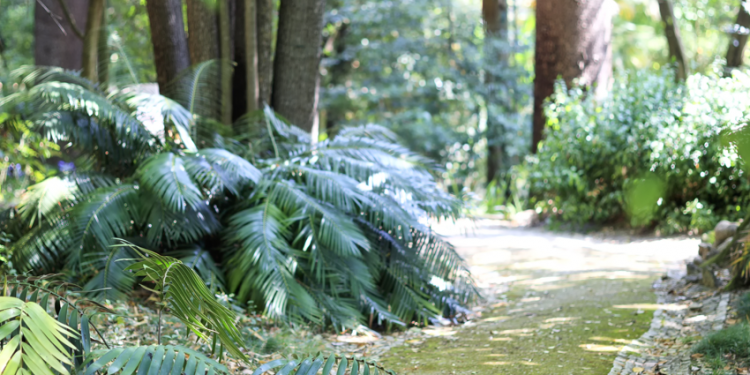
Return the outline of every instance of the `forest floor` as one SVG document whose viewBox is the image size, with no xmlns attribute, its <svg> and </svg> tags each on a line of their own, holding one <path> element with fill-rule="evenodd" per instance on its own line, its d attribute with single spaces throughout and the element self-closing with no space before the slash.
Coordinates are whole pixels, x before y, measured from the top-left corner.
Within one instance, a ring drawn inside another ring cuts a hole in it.
<svg viewBox="0 0 750 375">
<path fill-rule="evenodd" d="M 440 228 L 468 263 L 485 299 L 475 310 L 478 316 L 469 323 L 454 327 L 432 328 L 400 340 L 404 345 L 393 346 L 379 357 L 383 364 L 401 374 L 608 374 L 618 352 L 649 329 L 654 311 L 658 308 L 652 284 L 666 274 L 677 275 L 684 266 L 683 261 L 696 255 L 699 240 L 688 238 L 641 238 L 620 234 L 597 234 L 591 236 L 555 233 L 535 228 L 512 228 L 500 222 L 487 220 L 474 223 L 472 227 L 460 226 Z"/>
</svg>

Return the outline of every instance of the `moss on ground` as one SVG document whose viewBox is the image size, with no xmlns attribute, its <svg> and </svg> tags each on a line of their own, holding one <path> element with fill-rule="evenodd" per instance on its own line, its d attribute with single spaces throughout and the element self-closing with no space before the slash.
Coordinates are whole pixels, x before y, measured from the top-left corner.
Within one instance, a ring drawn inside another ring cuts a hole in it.
<svg viewBox="0 0 750 375">
<path fill-rule="evenodd" d="M 508 301 L 507 306 L 501 303 L 489 308 L 477 323 L 437 333 L 445 335 L 391 349 L 382 359 L 385 366 L 401 374 L 588 374 L 606 374 L 622 347 L 648 330 L 655 307 L 655 297 L 650 288 L 654 275 L 632 274 L 616 279 L 607 279 L 607 272 L 560 275 L 553 277 L 538 274 L 512 287 L 504 296 Z"/>
</svg>

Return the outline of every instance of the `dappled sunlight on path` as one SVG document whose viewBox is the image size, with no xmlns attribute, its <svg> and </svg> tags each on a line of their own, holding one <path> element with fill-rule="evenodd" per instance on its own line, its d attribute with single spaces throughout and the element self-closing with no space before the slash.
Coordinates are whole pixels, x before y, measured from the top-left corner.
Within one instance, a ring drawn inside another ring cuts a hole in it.
<svg viewBox="0 0 750 375">
<path fill-rule="evenodd" d="M 539 229 L 509 228 L 501 223 L 485 221 L 470 227 L 440 225 L 436 229 L 447 236 L 467 262 L 486 300 L 475 309 L 478 317 L 463 326 L 430 328 L 424 331 L 434 338 L 392 349 L 383 360 L 401 374 L 607 374 L 618 352 L 648 330 L 654 310 L 680 309 L 684 306 L 657 304 L 651 283 L 666 272 L 677 273 L 683 260 L 694 255 L 699 240 L 686 238 L 672 239 L 638 239 L 553 233 Z"/>
</svg>

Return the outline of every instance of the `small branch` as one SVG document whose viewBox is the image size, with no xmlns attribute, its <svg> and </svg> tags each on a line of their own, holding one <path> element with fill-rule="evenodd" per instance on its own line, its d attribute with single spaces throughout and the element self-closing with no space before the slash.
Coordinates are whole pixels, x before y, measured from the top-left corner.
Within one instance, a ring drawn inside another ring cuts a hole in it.
<svg viewBox="0 0 750 375">
<path fill-rule="evenodd" d="M 60 16 L 58 16 L 52 13 L 48 7 L 40 0 L 36 0 L 36 1 L 50 16 L 57 25 L 63 34 L 63 35 L 67 36 L 68 35 L 61 23 L 59 21 Z"/>
<path fill-rule="evenodd" d="M 63 10 L 63 12 L 72 29 L 77 36 L 81 39 L 83 40 L 85 36 L 78 27 L 73 17 L 72 16 L 65 0 L 59 0 L 59 2 Z"/>
</svg>

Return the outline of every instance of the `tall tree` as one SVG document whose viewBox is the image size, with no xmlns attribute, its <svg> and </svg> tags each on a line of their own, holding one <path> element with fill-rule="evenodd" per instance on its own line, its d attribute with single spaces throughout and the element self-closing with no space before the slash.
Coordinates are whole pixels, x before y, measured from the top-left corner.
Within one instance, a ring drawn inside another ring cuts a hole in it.
<svg viewBox="0 0 750 375">
<path fill-rule="evenodd" d="M 256 0 L 257 38 L 258 74 L 259 97 L 260 104 L 270 104 L 273 78 L 273 52 L 275 8 L 274 4 L 274 0 Z"/>
<path fill-rule="evenodd" d="M 93 82 L 97 81 L 99 77 L 98 68 L 100 41 L 105 13 L 105 0 L 90 0 L 87 18 L 86 29 L 84 37 L 83 53 L 82 58 L 82 76 Z"/>
<path fill-rule="evenodd" d="M 97 73 L 98 71 L 98 83 L 105 85 L 109 82 L 109 65 L 110 55 L 109 44 L 108 42 L 109 36 L 107 18 L 107 2 L 105 0 L 103 10 L 101 15 L 102 17 L 100 28 L 100 34 L 98 40 L 98 48 L 97 52 L 98 56 Z"/>
<path fill-rule="evenodd" d="M 47 66 L 56 66 L 72 70 L 82 69 L 83 37 L 82 30 L 86 28 L 89 0 L 40 0 L 35 3 L 34 18 L 34 56 L 36 65 Z"/>
<path fill-rule="evenodd" d="M 217 23 L 218 0 L 187 0 L 187 7 L 188 41 L 191 64 L 197 64 L 202 62 L 219 58 L 219 33 Z"/>
<path fill-rule="evenodd" d="M 235 58 L 237 65 L 235 69 L 233 89 L 233 110 L 235 119 L 250 111 L 258 110 L 260 103 L 259 99 L 258 66 L 257 27 L 256 6 L 256 0 L 238 0 L 236 4 L 236 12 L 237 18 L 235 26 Z"/>
<path fill-rule="evenodd" d="M 748 32 L 750 32 L 750 13 L 748 13 L 748 8 L 750 8 L 750 2 L 742 0 L 740 4 L 736 21 L 732 28 L 730 30 L 731 38 L 726 57 L 726 66 L 730 69 L 740 67 L 743 63 L 743 59 L 744 49 L 748 39 Z"/>
<path fill-rule="evenodd" d="M 306 131 L 311 132 L 317 116 L 319 73 L 319 66 L 321 55 L 321 46 L 325 0 L 282 0 L 279 12 L 279 21 L 276 51 L 274 62 L 274 74 L 272 94 L 272 105 L 274 109 L 285 117 L 291 122 Z"/>
<path fill-rule="evenodd" d="M 182 13 L 182 0 L 147 0 L 146 4 L 150 25 L 152 42 L 157 75 L 157 81 L 161 92 L 167 92 L 166 88 L 168 83 L 175 78 L 178 73 L 190 66 L 190 60 Z"/>
<path fill-rule="evenodd" d="M 532 152 L 536 152 L 539 143 L 542 139 L 545 121 L 543 103 L 554 91 L 554 84 L 558 77 L 562 77 L 569 86 L 577 79 L 579 84 L 586 87 L 593 87 L 597 96 L 605 96 L 611 85 L 612 71 L 612 48 L 611 44 L 612 18 L 617 12 L 617 4 L 612 0 L 538 0 L 536 4 L 536 21 L 537 25 L 535 55 L 534 106 L 532 136 Z"/>
<path fill-rule="evenodd" d="M 220 119 L 223 123 L 228 125 L 232 123 L 232 64 L 229 63 L 234 60 L 233 51 L 233 33 L 232 20 L 230 8 L 230 0 L 219 0 L 218 15 L 220 50 L 220 58 L 223 62 L 220 66 L 220 96 L 221 100 L 220 113 Z"/>
<path fill-rule="evenodd" d="M 482 13 L 484 21 L 485 35 L 485 58 L 486 62 L 485 83 L 487 92 L 486 99 L 488 113 L 487 128 L 488 155 L 487 164 L 487 182 L 489 183 L 495 180 L 499 171 L 503 169 L 506 157 L 505 149 L 502 138 L 504 131 L 502 123 L 498 120 L 498 114 L 493 110 L 497 107 L 498 87 L 501 83 L 496 76 L 497 70 L 507 67 L 508 57 L 508 8 L 506 0 L 482 0 Z"/>
<path fill-rule="evenodd" d="M 664 27 L 669 49 L 669 57 L 676 65 L 676 79 L 683 82 L 689 74 L 689 69 L 687 65 L 684 49 L 681 39 L 679 27 L 674 16 L 673 6 L 670 0 L 658 0 L 659 8 Z"/>
</svg>

